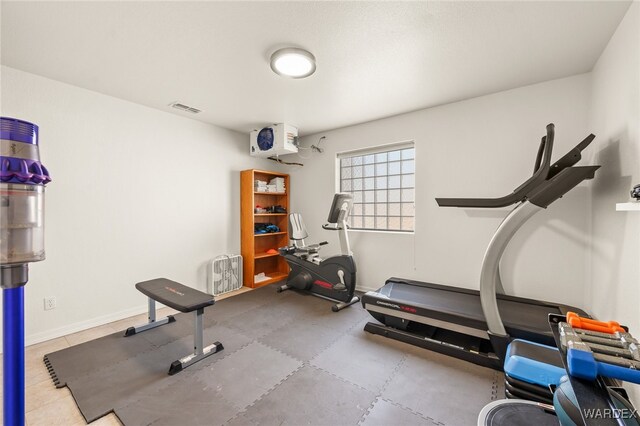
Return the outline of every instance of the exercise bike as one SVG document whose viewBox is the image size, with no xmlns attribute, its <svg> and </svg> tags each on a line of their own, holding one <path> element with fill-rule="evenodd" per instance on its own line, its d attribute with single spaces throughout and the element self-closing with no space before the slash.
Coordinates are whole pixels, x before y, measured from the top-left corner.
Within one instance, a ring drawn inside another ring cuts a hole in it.
<svg viewBox="0 0 640 426">
<path fill-rule="evenodd" d="M 285 258 L 290 267 L 290 271 L 285 285 L 278 287 L 277 293 L 290 289 L 296 289 L 305 291 L 315 296 L 330 300 L 338 303 L 332 306 L 332 311 L 336 312 L 359 301 L 359 297 L 354 295 L 356 283 L 356 267 L 349 244 L 346 220 L 350 211 L 353 197 L 349 194 L 338 193 L 334 196 L 327 223 L 322 229 L 339 231 L 341 254 L 323 259 L 319 256 L 319 251 L 322 246 L 329 243 L 325 241 L 317 244 L 305 245 L 305 239 L 309 236 L 300 213 L 293 213 L 289 215 L 289 235 L 292 245 L 278 249 L 281 256 Z"/>
</svg>

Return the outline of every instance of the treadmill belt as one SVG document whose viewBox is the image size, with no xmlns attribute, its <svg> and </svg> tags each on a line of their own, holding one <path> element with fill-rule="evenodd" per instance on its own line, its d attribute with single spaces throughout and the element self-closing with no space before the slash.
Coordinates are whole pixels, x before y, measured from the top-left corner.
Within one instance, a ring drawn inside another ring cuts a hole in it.
<svg viewBox="0 0 640 426">
<path fill-rule="evenodd" d="M 548 331 L 544 334 L 551 334 L 547 315 L 551 313 L 560 315 L 561 313 L 558 308 L 547 305 L 534 305 L 526 303 L 507 300 L 502 299 L 498 299 L 498 304 L 499 310 L 506 328 L 516 328 L 520 330 L 530 328 Z"/>
<path fill-rule="evenodd" d="M 377 292 L 386 296 L 391 300 L 397 303 L 404 303 L 424 309 L 465 319 L 464 325 L 486 330 L 486 324 L 480 301 L 479 293 L 474 291 L 450 289 L 410 284 L 401 282 L 389 282 Z M 525 330 L 536 330 L 545 334 L 551 334 L 548 323 L 548 313 L 561 314 L 559 309 L 551 305 L 541 305 L 531 304 L 528 300 L 520 301 L 498 298 L 498 306 L 503 321 L 507 329 Z"/>
</svg>

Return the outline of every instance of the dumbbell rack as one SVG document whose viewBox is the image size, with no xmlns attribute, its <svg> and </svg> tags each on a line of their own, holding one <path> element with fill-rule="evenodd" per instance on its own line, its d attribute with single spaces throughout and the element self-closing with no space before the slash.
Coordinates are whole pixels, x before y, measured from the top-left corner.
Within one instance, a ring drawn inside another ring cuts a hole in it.
<svg viewBox="0 0 640 426">
<path fill-rule="evenodd" d="M 614 380 L 599 377 L 594 381 L 590 381 L 584 380 L 568 375 L 572 387 L 583 418 L 584 424 L 588 426 L 616 426 L 623 425 L 620 420 L 613 418 L 585 418 L 584 412 L 583 408 L 587 407 L 591 410 L 602 412 L 606 412 L 606 410 L 615 410 L 615 407 L 607 391 L 607 388 L 615 387 L 619 387 L 619 383 Z M 549 320 L 550 326 L 553 333 L 556 345 L 559 349 L 564 367 L 568 372 L 567 354 L 566 350 L 562 347 L 561 343 L 559 327 L 559 322 L 566 322 L 566 317 L 562 315 L 549 314 Z"/>
<path fill-rule="evenodd" d="M 626 331 L 621 328 L 614 335 L 606 332 L 583 330 L 561 322 L 559 328 L 562 346 L 568 347 L 568 357 L 569 374 L 588 380 L 593 380 L 598 375 L 606 376 L 633 383 L 640 383 L 640 353 L 637 340 Z"/>
</svg>

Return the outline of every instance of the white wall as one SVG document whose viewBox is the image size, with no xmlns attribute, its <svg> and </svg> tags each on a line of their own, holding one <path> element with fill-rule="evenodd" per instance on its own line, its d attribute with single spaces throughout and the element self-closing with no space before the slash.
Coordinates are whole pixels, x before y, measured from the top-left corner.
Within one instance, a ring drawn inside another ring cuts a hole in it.
<svg viewBox="0 0 640 426">
<path fill-rule="evenodd" d="M 302 213 L 314 240 L 332 239 L 336 251 L 337 242 L 334 236 L 320 228 L 326 217 L 335 187 L 335 157 L 337 152 L 415 139 L 417 157 L 416 230 L 414 235 L 354 231 L 350 233 L 358 267 L 358 281 L 360 290 L 379 288 L 387 277 L 397 276 L 478 289 L 482 257 L 491 236 L 508 210 L 504 209 L 491 211 L 438 208 L 434 197 L 490 197 L 508 194 L 531 175 L 540 138 L 545 134 L 545 125 L 551 122 L 556 124 L 555 160 L 590 133 L 587 123 L 588 75 L 578 76 L 552 81 L 305 137 L 302 142 L 305 147 L 316 143 L 323 134 L 325 152 L 305 161 L 305 166 L 292 172 L 292 207 Z M 554 300 L 581 306 L 586 303 L 583 297 L 587 270 L 588 188 L 582 185 L 541 213 L 524 226 L 508 248 L 503 261 L 503 273 L 506 289 L 519 295 Z"/>
<path fill-rule="evenodd" d="M 134 289 L 135 282 L 158 277 L 166 277 L 203 290 L 206 286 L 206 262 L 217 255 L 227 253 L 240 253 L 239 215 L 239 170 L 256 167 L 274 169 L 274 162 L 253 159 L 248 154 L 248 136 L 190 119 L 152 109 L 6 67 L 1 67 L 2 114 L 38 123 L 41 131 L 41 155 L 53 178 L 46 191 L 46 261 L 30 265 L 30 281 L 26 287 L 26 332 L 28 344 L 122 318 L 146 310 L 146 298 Z M 43 311 L 43 297 L 57 297 L 57 309 Z"/>
<path fill-rule="evenodd" d="M 594 314 L 603 319 L 615 319 L 629 326 L 633 334 L 640 335 L 640 212 L 615 212 L 615 204 L 630 201 L 629 190 L 634 185 L 640 183 L 640 3 L 634 2 L 596 64 L 591 76 L 592 93 L 590 103 L 589 124 L 598 137 L 595 161 L 604 165 L 602 171 L 592 187 L 591 263 L 589 272 L 590 284 L 589 304 Z M 636 406 L 640 406 L 640 391 L 636 386 L 634 398 Z"/>
</svg>

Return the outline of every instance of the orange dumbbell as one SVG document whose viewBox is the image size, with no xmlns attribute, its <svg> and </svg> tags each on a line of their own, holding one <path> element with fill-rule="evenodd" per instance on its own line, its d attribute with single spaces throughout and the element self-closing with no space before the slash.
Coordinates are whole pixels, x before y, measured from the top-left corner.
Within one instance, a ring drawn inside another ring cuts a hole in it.
<svg viewBox="0 0 640 426">
<path fill-rule="evenodd" d="M 582 317 L 573 312 L 568 312 L 566 316 L 567 321 L 572 327 L 582 329 L 610 334 L 613 334 L 617 332 L 626 332 L 626 330 L 620 326 L 620 324 L 614 321 L 604 322 Z"/>
</svg>

